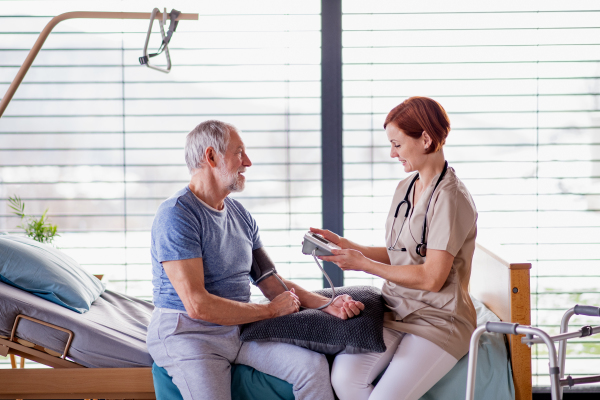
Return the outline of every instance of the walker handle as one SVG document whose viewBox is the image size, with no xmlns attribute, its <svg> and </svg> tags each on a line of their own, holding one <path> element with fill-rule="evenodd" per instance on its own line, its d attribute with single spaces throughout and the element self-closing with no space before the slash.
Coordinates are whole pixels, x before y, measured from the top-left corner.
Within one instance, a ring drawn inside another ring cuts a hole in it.
<svg viewBox="0 0 600 400">
<path fill-rule="evenodd" d="M 507 334 L 517 334 L 516 330 L 519 325 L 518 323 L 495 322 L 486 322 L 486 331 L 491 332 Z"/>
<path fill-rule="evenodd" d="M 600 316 L 600 307 L 583 305 L 575 305 L 574 309 L 574 313 L 578 315 L 584 315 L 589 316 L 596 317 Z"/>
</svg>

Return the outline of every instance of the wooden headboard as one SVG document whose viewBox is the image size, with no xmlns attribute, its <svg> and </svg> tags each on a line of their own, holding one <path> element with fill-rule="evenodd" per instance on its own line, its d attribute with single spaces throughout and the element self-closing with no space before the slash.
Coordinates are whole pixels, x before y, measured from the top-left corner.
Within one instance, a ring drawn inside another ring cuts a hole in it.
<svg viewBox="0 0 600 400">
<path fill-rule="evenodd" d="M 507 261 L 479 244 L 477 244 L 473 260 L 470 283 L 470 293 L 481 301 L 503 321 L 517 323 L 524 325 L 530 325 L 531 321 L 530 294 L 530 275 L 531 263 L 512 263 Z M 532 400 L 531 349 L 526 345 L 521 343 L 521 336 L 510 335 L 509 339 L 516 400 Z"/>
</svg>

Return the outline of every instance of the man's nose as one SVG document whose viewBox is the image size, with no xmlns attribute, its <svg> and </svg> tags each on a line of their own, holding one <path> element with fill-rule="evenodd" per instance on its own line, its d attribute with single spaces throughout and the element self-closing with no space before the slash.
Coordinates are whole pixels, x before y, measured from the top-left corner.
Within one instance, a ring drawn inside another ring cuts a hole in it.
<svg viewBox="0 0 600 400">
<path fill-rule="evenodd" d="M 250 159 L 247 154 L 244 153 L 243 158 L 243 164 L 245 167 L 249 167 L 253 164 L 252 163 Z"/>
</svg>

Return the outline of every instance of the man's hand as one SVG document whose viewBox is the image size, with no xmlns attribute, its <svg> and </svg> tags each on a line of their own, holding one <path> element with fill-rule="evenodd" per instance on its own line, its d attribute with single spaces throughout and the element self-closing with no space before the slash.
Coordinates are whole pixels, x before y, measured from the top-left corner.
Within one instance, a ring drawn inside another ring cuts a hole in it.
<svg viewBox="0 0 600 400">
<path fill-rule="evenodd" d="M 290 291 L 286 291 L 280 294 L 273 299 L 268 305 L 272 313 L 272 318 L 286 315 L 294 313 L 299 311 L 300 305 L 300 301 L 298 297 L 295 293 L 294 287 Z"/>
<path fill-rule="evenodd" d="M 359 301 L 353 300 L 351 296 L 346 294 L 344 295 L 337 296 L 335 300 L 327 307 L 322 310 L 323 311 L 344 320 L 359 315 L 361 311 L 365 308 L 364 304 Z"/>
</svg>

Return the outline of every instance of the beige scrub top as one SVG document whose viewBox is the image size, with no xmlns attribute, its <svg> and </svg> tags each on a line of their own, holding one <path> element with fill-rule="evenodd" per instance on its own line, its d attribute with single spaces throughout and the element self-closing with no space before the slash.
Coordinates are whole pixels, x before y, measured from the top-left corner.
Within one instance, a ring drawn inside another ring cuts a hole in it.
<svg viewBox="0 0 600 400">
<path fill-rule="evenodd" d="M 429 207 L 427 219 L 427 249 L 446 250 L 455 257 L 448 278 L 439 292 L 405 288 L 386 280 L 382 288 L 383 297 L 393 313 L 386 313 L 384 326 L 394 330 L 414 334 L 432 342 L 459 360 L 468 352 L 470 337 L 476 326 L 476 313 L 469 296 L 468 289 L 473 255 L 475 248 L 477 211 L 471 196 L 465 186 L 457 177 L 453 168 L 448 167 L 446 174 L 435 191 Z M 416 174 L 412 175 L 400 182 L 395 192 L 386 224 L 386 245 L 392 266 L 424 264 L 426 258 L 416 254 L 416 247 L 421 239 L 424 216 L 430 196 L 439 176 L 435 176 L 430 185 L 422 194 L 418 203 L 414 205 L 414 185 L 409 196 L 410 201 L 413 206 L 406 220 L 395 249 L 407 248 L 405 252 L 388 250 L 396 239 L 406 212 L 406 205 L 401 207 L 390 239 L 395 210 L 399 203 L 403 200 L 409 185 Z"/>
</svg>

